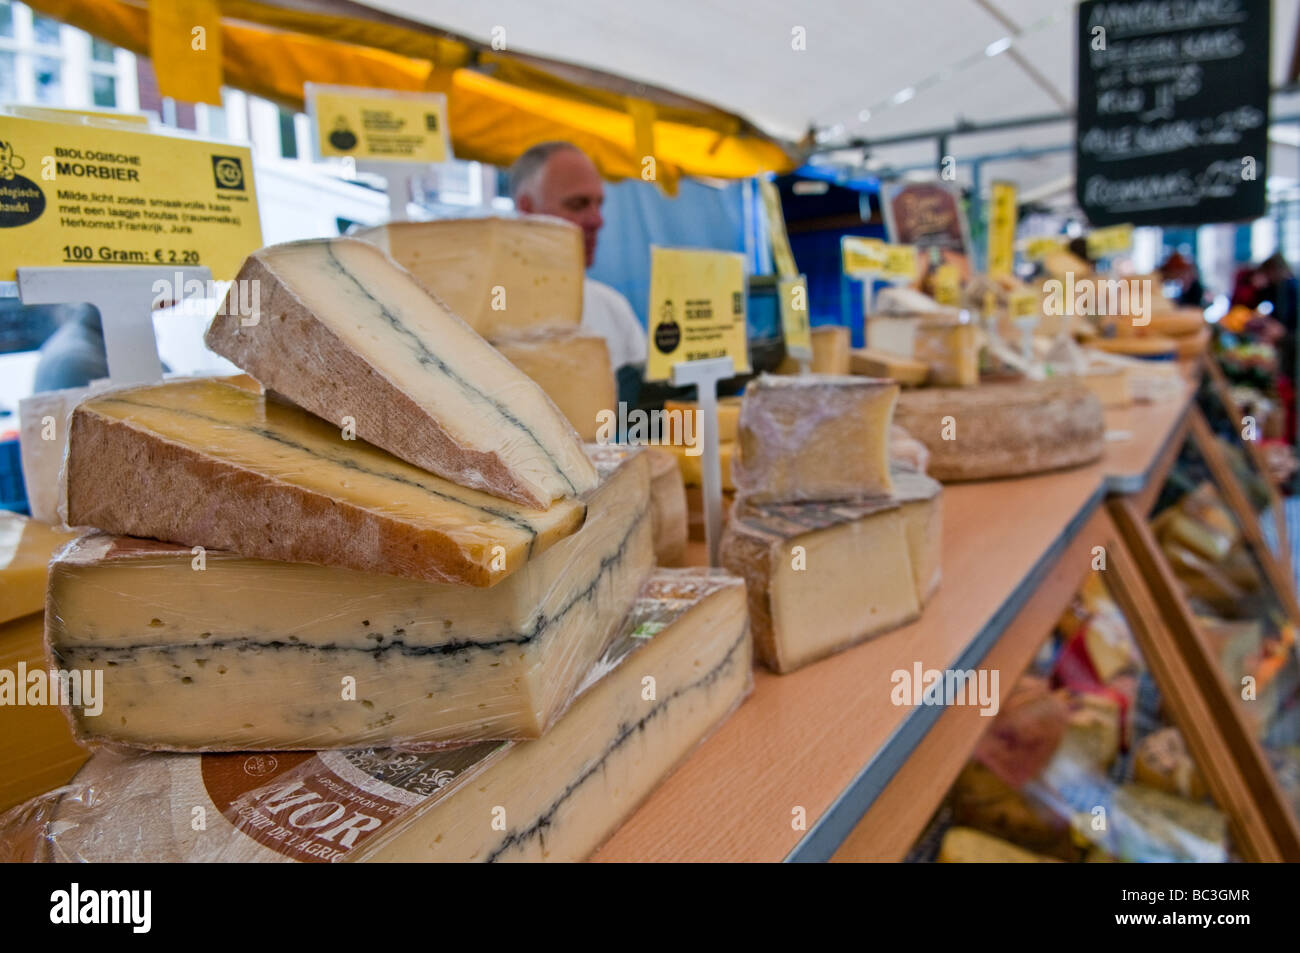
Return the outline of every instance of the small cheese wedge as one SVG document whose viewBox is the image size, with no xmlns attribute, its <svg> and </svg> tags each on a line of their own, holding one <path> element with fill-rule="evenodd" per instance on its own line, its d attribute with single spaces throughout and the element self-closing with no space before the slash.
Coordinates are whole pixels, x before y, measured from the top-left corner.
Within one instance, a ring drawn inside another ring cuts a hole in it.
<svg viewBox="0 0 1300 953">
<path fill-rule="evenodd" d="M 813 503 L 758 506 L 736 504 L 723 536 L 721 558 L 724 566 L 747 581 L 751 625 L 757 658 L 777 673 L 786 673 L 919 617 L 920 608 L 903 518 L 898 504 L 887 497 L 854 504 Z"/>
<path fill-rule="evenodd" d="M 394 749 L 254 754 L 123 754 L 101 749 L 59 799 L 36 800 L 0 823 L 0 857 L 92 862 L 577 861 L 587 857 L 620 825 L 689 752 L 740 704 L 753 684 L 743 582 L 712 570 L 659 570 L 643 590 L 614 642 L 595 666 L 578 700 L 540 740 L 483 744 L 425 753 Z M 207 825 L 197 832 L 191 822 L 195 807 L 203 807 Z M 646 678 L 654 678 L 654 698 L 646 699 Z"/>
<path fill-rule="evenodd" d="M 853 376 L 804 375 L 790 377 L 762 375 L 748 385 L 740 414 L 738 452 L 733 474 L 738 492 L 754 503 L 840 500 L 890 492 L 889 435 L 899 388 L 896 382 Z"/>
<path fill-rule="evenodd" d="M 378 245 L 482 335 L 490 339 L 543 328 L 577 328 L 581 322 L 586 261 L 581 230 L 565 220 L 547 216 L 489 216 L 418 222 L 396 222 L 361 231 L 355 236 Z"/>
<path fill-rule="evenodd" d="M 345 440 L 338 429 L 294 406 L 268 401 L 262 395 L 211 380 L 182 380 L 116 392 L 82 402 L 72 414 L 67 465 L 68 524 L 269 559 L 317 564 L 437 581 L 489 587 L 581 526 L 586 506 L 579 500 L 564 500 L 542 512 L 456 485 L 397 459 L 359 440 Z"/>
<path fill-rule="evenodd" d="M 837 325 L 823 325 L 812 328 L 810 332 L 813 354 L 809 369 L 812 373 L 836 375 L 846 375 L 850 373 L 851 332 L 848 327 Z M 800 370 L 798 361 L 787 355 L 777 369 L 776 373 L 786 375 L 798 374 Z"/>
<path fill-rule="evenodd" d="M 72 539 L 75 535 L 13 512 L 0 510 L 0 624 L 41 611 L 44 605 L 48 563 L 55 551 Z"/>
<path fill-rule="evenodd" d="M 645 453 L 649 460 L 651 473 L 650 492 L 655 554 L 658 566 L 677 567 L 685 565 L 688 536 L 688 510 L 686 493 L 681 471 L 673 455 L 657 448 L 646 448 Z"/>
<path fill-rule="evenodd" d="M 614 373 L 605 339 L 597 335 L 584 334 L 569 330 L 548 330 L 510 338 L 493 339 L 493 345 L 541 388 L 552 399 L 581 438 L 587 442 L 595 442 L 602 425 L 602 414 L 618 415 L 618 400 Z"/>
<path fill-rule="evenodd" d="M 918 603 L 924 606 L 936 591 L 941 580 L 942 484 L 921 473 L 896 468 L 893 472 L 893 497 L 900 505 L 912 568 L 915 579 Z"/>
<path fill-rule="evenodd" d="M 677 443 L 684 442 L 686 434 L 699 435 L 701 431 L 697 417 L 692 417 L 691 423 L 686 424 L 682 415 L 689 413 L 693 415 L 698 414 L 698 402 L 692 401 L 666 400 L 664 405 L 665 417 L 664 424 L 666 441 Z M 737 438 L 739 416 L 742 400 L 740 396 L 718 398 L 717 402 L 718 438 L 720 442 L 734 442 Z"/>
<path fill-rule="evenodd" d="M 373 244 L 347 238 L 298 242 L 268 247 L 249 257 L 235 281 L 257 289 L 252 295 L 232 293 L 207 330 L 206 345 L 254 376 L 268 388 L 341 428 L 350 424 L 356 436 L 408 462 L 463 486 L 536 508 L 590 491 L 597 478 L 574 430 L 545 392 Z"/>
</svg>

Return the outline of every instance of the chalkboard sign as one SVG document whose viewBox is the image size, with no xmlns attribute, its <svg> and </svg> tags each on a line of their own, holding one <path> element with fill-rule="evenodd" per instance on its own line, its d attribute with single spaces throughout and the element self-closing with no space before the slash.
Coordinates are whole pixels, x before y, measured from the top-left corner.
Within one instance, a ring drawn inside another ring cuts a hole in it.
<svg viewBox="0 0 1300 953">
<path fill-rule="evenodd" d="M 1264 215 L 1269 109 L 1270 0 L 1184 0 L 1173 2 L 1087 0 L 1079 5 L 1076 188 L 1077 200 L 1092 224 L 1190 225 L 1251 219 Z"/>
</svg>

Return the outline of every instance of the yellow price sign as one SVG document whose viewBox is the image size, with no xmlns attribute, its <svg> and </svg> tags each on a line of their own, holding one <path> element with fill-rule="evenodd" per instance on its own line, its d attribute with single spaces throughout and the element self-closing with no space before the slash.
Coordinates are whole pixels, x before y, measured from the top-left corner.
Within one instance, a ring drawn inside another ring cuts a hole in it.
<svg viewBox="0 0 1300 953">
<path fill-rule="evenodd" d="M 309 84 L 305 85 L 308 108 L 316 132 L 319 154 L 323 157 L 351 157 L 358 160 L 428 163 L 445 162 L 451 155 L 445 95 L 440 93 L 420 93 Z"/>
<path fill-rule="evenodd" d="M 933 284 L 933 296 L 938 303 L 945 306 L 959 306 L 961 302 L 961 286 L 960 273 L 955 265 L 942 265 L 934 270 L 932 278 Z"/>
<path fill-rule="evenodd" d="M 1133 226 L 1129 223 L 1093 230 L 1086 237 L 1087 252 L 1090 259 L 1095 260 L 1129 251 L 1133 244 Z"/>
<path fill-rule="evenodd" d="M 843 271 L 846 275 L 856 278 L 878 277 L 890 281 L 914 281 L 917 274 L 916 246 L 887 243 L 879 239 L 854 236 L 844 236 L 841 241 Z"/>
<path fill-rule="evenodd" d="M 696 249 L 652 247 L 649 316 L 649 342 L 646 378 L 652 382 L 671 379 L 673 365 L 685 362 L 730 356 L 737 374 L 749 373 L 745 302 L 744 257 L 738 253 Z"/>
<path fill-rule="evenodd" d="M 1048 236 L 1028 239 L 1024 244 L 1024 256 L 1031 261 L 1041 261 L 1049 255 L 1061 250 L 1066 244 L 1067 239 L 1062 236 Z"/>
<path fill-rule="evenodd" d="M 186 138 L 156 135 L 126 127 L 48 121 L 0 114 L 0 280 L 15 280 L 18 266 L 113 265 L 207 265 L 215 279 L 233 278 L 247 255 L 262 246 L 251 155 L 247 148 Z"/>
<path fill-rule="evenodd" d="M 1041 302 L 1040 295 L 1034 290 L 1017 290 L 1010 295 L 1008 309 L 1011 318 L 1016 318 L 1041 315 Z"/>
<path fill-rule="evenodd" d="M 785 279 L 791 279 L 799 274 L 790 245 L 779 193 L 774 183 L 761 175 L 757 180 L 759 191 L 767 220 L 767 226 L 774 264 L 778 275 Z"/>
<path fill-rule="evenodd" d="M 994 182 L 992 188 L 989 216 L 988 249 L 988 274 L 993 277 L 1009 277 L 1014 271 L 1014 242 L 1017 223 L 1017 191 L 1015 185 L 1007 182 Z"/>
<path fill-rule="evenodd" d="M 780 278 L 778 284 L 780 314 L 787 353 L 796 360 L 812 360 L 812 348 L 806 280 L 802 274 L 791 278 Z"/>
</svg>

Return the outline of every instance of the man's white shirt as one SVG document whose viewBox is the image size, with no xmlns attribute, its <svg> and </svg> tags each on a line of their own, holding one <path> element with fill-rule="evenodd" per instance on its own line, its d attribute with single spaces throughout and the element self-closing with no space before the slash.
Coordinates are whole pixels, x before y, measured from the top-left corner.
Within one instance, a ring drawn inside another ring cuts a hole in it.
<svg viewBox="0 0 1300 953">
<path fill-rule="evenodd" d="M 612 365 L 615 370 L 624 365 L 645 363 L 647 355 L 647 333 L 626 298 L 611 286 L 585 277 L 583 295 L 583 309 L 581 325 L 584 331 L 602 336 L 606 340 Z"/>
</svg>

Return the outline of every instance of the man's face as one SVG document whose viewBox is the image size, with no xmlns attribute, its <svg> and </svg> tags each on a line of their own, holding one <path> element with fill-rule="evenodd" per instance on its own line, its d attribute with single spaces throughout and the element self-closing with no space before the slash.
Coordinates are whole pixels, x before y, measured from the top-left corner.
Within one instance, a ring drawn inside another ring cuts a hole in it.
<svg viewBox="0 0 1300 953">
<path fill-rule="evenodd" d="M 582 229 L 587 267 L 594 263 L 598 231 L 603 225 L 602 208 L 604 197 L 603 183 L 595 167 L 585 155 L 575 150 L 563 149 L 553 154 L 542 169 L 535 184 L 520 196 L 517 203 L 519 210 L 526 213 L 551 215 L 565 219 Z"/>
</svg>

